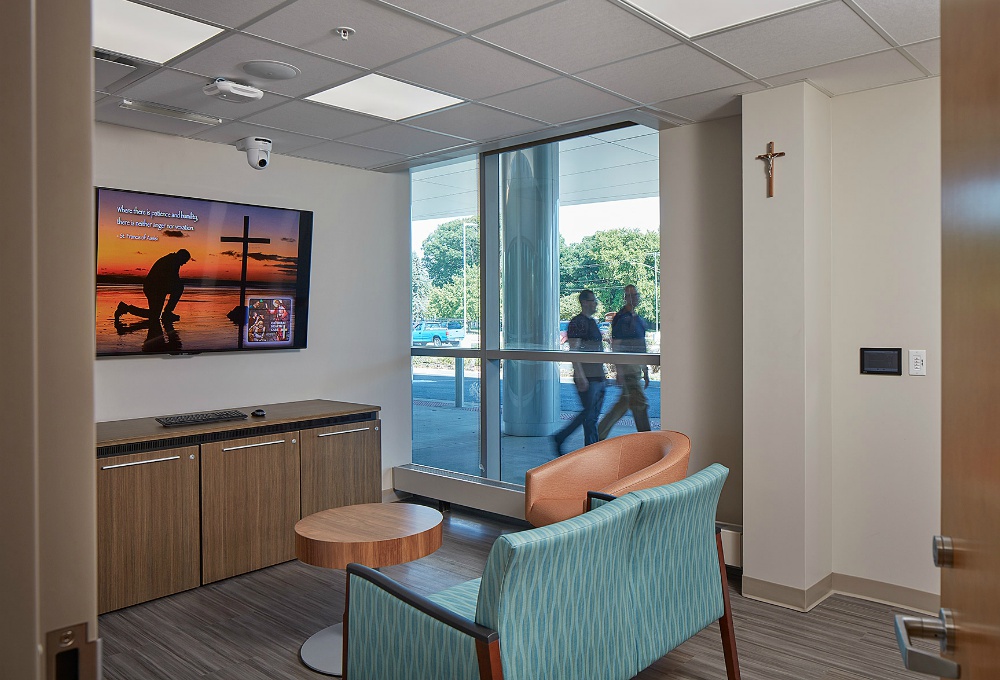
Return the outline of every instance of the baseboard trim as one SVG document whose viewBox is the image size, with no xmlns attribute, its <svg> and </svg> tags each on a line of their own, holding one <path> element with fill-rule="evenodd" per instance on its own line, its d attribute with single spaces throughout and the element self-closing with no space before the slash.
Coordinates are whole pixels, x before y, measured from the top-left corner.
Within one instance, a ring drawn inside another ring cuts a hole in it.
<svg viewBox="0 0 1000 680">
<path fill-rule="evenodd" d="M 941 595 L 859 577 L 842 574 L 834 574 L 833 587 L 834 592 L 908 609 L 937 617 L 940 607 Z"/>
<path fill-rule="evenodd" d="M 382 490 L 382 503 L 392 503 L 408 499 L 413 495 L 406 492 L 401 492 L 391 488 Z"/>
<path fill-rule="evenodd" d="M 806 613 L 832 594 L 833 575 L 832 573 L 809 588 L 804 590 L 752 578 L 744 575 L 742 581 L 742 593 L 744 597 Z"/>
<path fill-rule="evenodd" d="M 742 593 L 745 597 L 806 613 L 833 594 L 840 594 L 873 601 L 922 613 L 935 614 L 940 606 L 940 595 L 878 581 L 843 574 L 831 573 L 809 588 L 804 590 L 760 580 L 744 575 L 742 581 Z"/>
</svg>

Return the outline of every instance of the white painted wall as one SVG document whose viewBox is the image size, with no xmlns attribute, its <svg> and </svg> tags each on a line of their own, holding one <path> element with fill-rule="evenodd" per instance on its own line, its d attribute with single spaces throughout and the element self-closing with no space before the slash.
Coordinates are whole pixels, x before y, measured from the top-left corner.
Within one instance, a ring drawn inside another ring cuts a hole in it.
<svg viewBox="0 0 1000 680">
<path fill-rule="evenodd" d="M 834 568 L 836 572 L 939 594 L 939 573 L 931 562 L 931 537 L 940 530 L 941 387 L 940 250 L 940 79 L 931 79 L 834 98 L 833 150 L 833 324 Z M 863 346 L 901 347 L 906 349 L 927 349 L 928 376 L 883 377 L 859 375 L 859 350 Z"/>
<path fill-rule="evenodd" d="M 719 506 L 718 520 L 742 525 L 743 506 L 742 357 L 742 170 L 740 158 L 741 118 L 735 117 L 660 132 L 661 264 L 661 314 L 663 319 L 661 411 L 662 427 L 683 432 L 692 439 L 691 472 L 717 461 L 731 469 Z"/>
<path fill-rule="evenodd" d="M 95 368 L 95 417 L 99 421 L 298 400 L 320 398 L 381 405 L 382 441 L 383 489 L 391 487 L 391 467 L 410 462 L 411 440 L 409 346 L 409 178 L 405 173 L 381 174 L 274 154 L 266 172 L 249 168 L 244 154 L 231 147 L 96 123 L 94 159 L 95 182 L 100 186 L 310 210 L 314 211 L 314 221 L 308 349 L 297 351 L 206 354 L 188 357 L 131 357 L 98 359 Z"/>
</svg>

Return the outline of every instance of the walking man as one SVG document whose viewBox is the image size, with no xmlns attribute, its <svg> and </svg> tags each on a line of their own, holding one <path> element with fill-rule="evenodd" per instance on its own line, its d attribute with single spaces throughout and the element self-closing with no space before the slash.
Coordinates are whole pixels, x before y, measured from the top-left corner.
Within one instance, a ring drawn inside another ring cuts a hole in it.
<svg viewBox="0 0 1000 680">
<path fill-rule="evenodd" d="M 603 363 L 587 363 L 574 361 L 574 381 L 583 410 L 571 421 L 553 436 L 553 440 L 557 455 L 562 455 L 562 446 L 566 439 L 582 424 L 584 429 L 584 441 L 586 446 L 598 442 L 598 431 L 597 420 L 604 400 L 606 375 Z M 592 290 L 583 290 L 579 295 L 581 312 L 570 320 L 567 330 L 567 340 L 571 351 L 596 352 L 603 352 L 603 342 L 601 334 L 593 315 L 597 308 L 597 299 Z"/>
<path fill-rule="evenodd" d="M 644 391 L 649 384 L 648 367 L 644 365 L 626 364 L 616 365 L 617 381 L 623 391 L 618 400 L 599 422 L 598 429 L 599 440 L 605 440 L 614 425 L 628 410 L 632 412 L 637 431 L 647 431 L 651 430 L 648 412 L 648 401 Z M 640 295 L 634 285 L 629 285 L 624 288 L 625 304 L 612 320 L 612 352 L 645 353 L 647 324 L 636 312 L 636 308 L 640 301 Z"/>
</svg>

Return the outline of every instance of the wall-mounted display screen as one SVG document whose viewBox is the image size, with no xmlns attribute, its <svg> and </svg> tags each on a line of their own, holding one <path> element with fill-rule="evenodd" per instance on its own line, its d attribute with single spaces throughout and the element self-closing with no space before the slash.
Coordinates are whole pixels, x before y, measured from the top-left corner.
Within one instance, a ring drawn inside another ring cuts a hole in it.
<svg viewBox="0 0 1000 680">
<path fill-rule="evenodd" d="M 302 348 L 306 347 L 312 220 L 313 212 L 102 188 L 96 189 L 97 246 L 97 356 Z"/>
</svg>

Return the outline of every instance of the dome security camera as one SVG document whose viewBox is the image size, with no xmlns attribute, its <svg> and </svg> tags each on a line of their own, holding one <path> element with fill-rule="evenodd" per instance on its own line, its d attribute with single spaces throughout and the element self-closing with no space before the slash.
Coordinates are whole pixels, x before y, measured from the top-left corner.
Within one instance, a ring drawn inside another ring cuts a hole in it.
<svg viewBox="0 0 1000 680">
<path fill-rule="evenodd" d="M 248 137 L 237 141 L 236 146 L 237 150 L 246 151 L 248 164 L 256 170 L 263 170 L 268 166 L 272 147 L 272 142 L 270 139 L 261 137 Z"/>
</svg>

